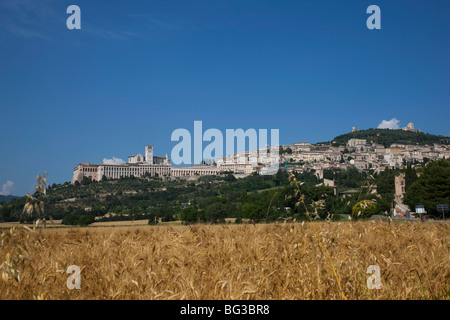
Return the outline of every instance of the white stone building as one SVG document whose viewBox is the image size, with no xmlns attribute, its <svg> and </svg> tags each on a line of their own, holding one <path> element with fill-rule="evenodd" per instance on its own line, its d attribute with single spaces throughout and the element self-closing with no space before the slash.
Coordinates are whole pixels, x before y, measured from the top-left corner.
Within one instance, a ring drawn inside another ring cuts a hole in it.
<svg viewBox="0 0 450 320">
<path fill-rule="evenodd" d="M 356 138 L 348 140 L 347 144 L 346 144 L 348 148 L 357 148 L 363 146 L 365 146 L 367 143 L 366 139 L 357 139 Z"/>
<path fill-rule="evenodd" d="M 164 157 L 153 156 L 153 148 L 150 144 L 145 147 L 145 155 L 139 154 L 128 156 L 128 163 L 119 165 L 105 164 L 92 164 L 85 162 L 79 164 L 74 168 L 72 182 L 73 185 L 76 181 L 81 182 L 85 176 L 94 181 L 101 181 L 104 177 L 108 179 L 119 179 L 122 177 L 133 177 L 141 178 L 148 175 L 153 176 L 194 177 L 195 176 L 216 175 L 228 171 L 238 174 L 249 174 L 256 171 L 261 173 L 261 169 L 277 163 L 281 160 L 279 154 L 275 154 L 268 153 L 269 148 L 263 148 L 252 151 L 247 151 L 221 158 L 217 160 L 217 165 L 195 165 L 188 167 L 172 167 L 171 163 L 167 155 Z"/>
<path fill-rule="evenodd" d="M 157 157 L 153 156 L 153 148 L 150 144 L 145 147 L 145 156 L 140 154 L 134 155 L 128 157 L 128 163 L 119 165 L 107 164 L 92 164 L 85 162 L 78 164 L 74 169 L 72 181 L 73 185 L 76 181 L 81 182 L 85 176 L 86 177 L 94 181 L 101 181 L 104 177 L 108 179 L 118 179 L 122 177 L 130 177 L 132 176 L 140 178 L 146 175 L 155 176 L 170 176 L 172 167 L 170 161 L 167 155 L 164 157 Z"/>
</svg>

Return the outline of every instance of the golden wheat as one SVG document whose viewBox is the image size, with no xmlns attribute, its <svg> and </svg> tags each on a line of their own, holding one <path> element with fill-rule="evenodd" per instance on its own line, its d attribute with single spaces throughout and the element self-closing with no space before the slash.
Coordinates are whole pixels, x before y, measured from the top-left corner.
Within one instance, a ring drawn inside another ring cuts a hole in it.
<svg viewBox="0 0 450 320">
<path fill-rule="evenodd" d="M 132 227 L 34 230 L 18 227 L 2 233 L 0 243 L 0 299 L 297 299 L 420 299 L 450 299 L 449 223 L 412 223 L 356 222 L 336 223 L 316 222 L 257 225 L 205 225 L 165 227 L 140 226 Z M 81 289 L 70 290 L 65 283 L 70 275 L 66 272 L 69 265 L 78 265 L 81 270 Z M 381 271 L 381 289 L 368 289 L 366 269 L 371 265 L 378 265 Z"/>
</svg>

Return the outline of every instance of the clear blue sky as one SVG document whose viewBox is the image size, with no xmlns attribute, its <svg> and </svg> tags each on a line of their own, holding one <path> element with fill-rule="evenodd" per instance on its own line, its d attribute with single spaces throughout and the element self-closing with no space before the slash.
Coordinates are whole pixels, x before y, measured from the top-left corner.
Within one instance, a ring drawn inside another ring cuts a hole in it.
<svg viewBox="0 0 450 320">
<path fill-rule="evenodd" d="M 349 132 L 354 124 L 359 129 L 376 128 L 382 120 L 398 119 L 401 127 L 412 121 L 425 132 L 449 135 L 450 69 L 450 0 L 393 1 L 337 0 L 238 0 L 140 0 L 123 1 L 1 0 L 0 5 L 0 162 L 0 192 L 21 195 L 31 191 L 37 174 L 47 170 L 51 184 L 70 181 L 74 167 L 80 162 L 101 163 L 104 158 L 116 157 L 126 160 L 129 154 L 144 153 L 145 144 L 153 144 L 156 155 L 169 154 L 176 143 L 170 140 L 171 132 L 179 127 L 193 131 L 193 120 L 202 120 L 204 128 L 280 129 L 280 143 L 329 141 L 337 135 Z M 66 9 L 71 3 L 81 7 L 81 30 L 68 30 Z M 381 8 L 381 30 L 368 30 L 366 8 L 373 3 Z"/>
</svg>

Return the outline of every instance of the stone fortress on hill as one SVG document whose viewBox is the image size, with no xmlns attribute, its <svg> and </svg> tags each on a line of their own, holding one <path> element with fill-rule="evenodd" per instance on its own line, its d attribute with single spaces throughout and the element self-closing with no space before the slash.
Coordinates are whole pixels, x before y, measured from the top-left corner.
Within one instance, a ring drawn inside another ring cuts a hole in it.
<svg viewBox="0 0 450 320">
<path fill-rule="evenodd" d="M 280 154 L 275 158 L 271 155 L 270 161 L 258 161 L 268 155 L 268 147 L 234 154 L 218 159 L 216 163 L 209 165 L 204 164 L 185 167 L 173 166 L 168 156 L 160 157 L 153 155 L 153 146 L 148 144 L 145 148 L 145 155 L 139 154 L 128 156 L 128 162 L 120 165 L 108 164 L 92 164 L 84 162 L 76 166 L 73 172 L 72 184 L 82 181 L 84 177 L 97 181 L 104 179 L 116 179 L 133 176 L 139 178 L 151 176 L 168 177 L 177 177 L 187 179 L 195 179 L 201 176 L 229 173 L 242 177 L 255 172 L 266 175 L 270 164 L 279 163 L 280 167 L 290 171 L 302 172 L 313 171 L 319 179 L 323 179 L 324 170 L 330 170 L 336 173 L 354 166 L 360 171 L 374 170 L 374 172 L 379 172 L 389 168 L 403 168 L 407 162 L 412 163 L 414 167 L 419 167 L 427 160 L 436 160 L 440 158 L 450 159 L 450 146 L 441 144 L 427 145 L 406 145 L 395 143 L 387 147 L 365 139 L 349 139 L 345 146 L 321 145 L 316 145 L 305 142 L 300 142 L 289 145 L 280 145 Z M 422 132 L 414 128 L 414 123 L 409 123 L 407 127 L 400 128 L 405 131 Z M 357 131 L 354 126 L 352 132 Z"/>
</svg>

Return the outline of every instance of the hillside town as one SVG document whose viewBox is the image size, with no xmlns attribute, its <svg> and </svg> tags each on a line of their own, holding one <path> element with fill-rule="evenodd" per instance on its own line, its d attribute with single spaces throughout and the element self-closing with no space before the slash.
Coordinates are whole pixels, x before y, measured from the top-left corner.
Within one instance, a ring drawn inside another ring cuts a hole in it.
<svg viewBox="0 0 450 320">
<path fill-rule="evenodd" d="M 398 142 L 389 145 L 378 143 L 376 138 L 371 138 L 367 131 L 362 131 L 363 137 L 367 135 L 368 139 L 352 138 L 336 141 L 337 137 L 332 142 L 312 144 L 308 142 L 298 142 L 291 145 L 284 145 L 276 146 L 276 153 L 271 146 L 233 154 L 213 160 L 208 159 L 199 164 L 188 166 L 173 166 L 168 156 L 153 156 L 153 145 L 146 145 L 144 154 L 129 155 L 127 163 L 119 164 L 92 164 L 84 162 L 75 167 L 71 184 L 78 184 L 84 181 L 103 181 L 131 177 L 140 178 L 163 177 L 167 180 L 195 180 L 204 176 L 233 175 L 237 178 L 244 178 L 252 174 L 268 175 L 275 174 L 280 168 L 290 173 L 314 175 L 321 185 L 332 187 L 336 196 L 343 197 L 359 194 L 360 190 L 342 188 L 334 178 L 330 178 L 330 171 L 335 176 L 352 168 L 356 168 L 361 173 L 379 174 L 387 169 L 404 169 L 407 165 L 414 169 L 422 168 L 426 163 L 440 159 L 450 159 L 450 148 L 447 137 L 445 143 L 400 144 L 396 139 L 390 140 Z M 391 209 L 394 216 L 409 217 L 410 213 L 407 205 L 402 202 L 405 192 L 405 177 L 401 175 L 395 176 L 395 204 Z M 391 133 L 395 134 L 404 131 L 423 134 L 420 130 L 416 130 L 413 123 L 409 123 L 406 127 Z M 377 186 L 373 185 L 369 191 L 373 194 L 377 194 Z M 351 133 L 358 132 L 354 126 Z"/>
<path fill-rule="evenodd" d="M 300 172 L 314 170 L 319 177 L 323 179 L 323 171 L 326 170 L 338 171 L 347 169 L 352 166 L 361 171 L 373 170 L 376 174 L 388 168 L 404 168 L 407 163 L 411 163 L 414 168 L 421 168 L 425 162 L 437 160 L 442 158 L 446 159 L 450 159 L 450 146 L 437 144 L 429 146 L 394 144 L 387 148 L 382 145 L 370 142 L 365 139 L 350 139 L 345 146 L 334 147 L 330 145 L 313 145 L 307 142 L 294 143 L 293 145 L 283 146 L 283 150 L 290 150 L 282 155 L 287 164 L 287 170 Z"/>
<path fill-rule="evenodd" d="M 271 174 L 270 169 L 275 163 L 277 168 L 282 168 L 290 172 L 295 171 L 300 173 L 313 171 L 319 179 L 323 179 L 324 170 L 330 170 L 336 173 L 354 166 L 361 172 L 370 170 L 375 173 L 381 172 L 388 168 L 399 169 L 404 168 L 408 162 L 414 168 L 421 168 L 426 162 L 441 159 L 450 159 L 450 146 L 445 144 L 419 145 L 393 143 L 388 147 L 367 139 L 352 138 L 344 145 L 334 146 L 333 142 L 326 144 L 312 144 L 308 142 L 298 142 L 291 145 L 282 145 L 278 147 L 279 151 L 274 155 L 270 147 L 233 154 L 219 158 L 215 161 L 187 166 L 173 166 L 168 156 L 153 156 L 153 145 L 146 145 L 144 154 L 139 154 L 128 156 L 128 162 L 120 165 L 110 164 L 94 164 L 83 162 L 76 166 L 73 173 L 72 184 L 82 181 L 84 177 L 96 181 L 104 179 L 118 179 L 122 177 L 130 177 L 159 176 L 195 179 L 201 176 L 230 173 L 240 177 L 244 177 L 255 172 L 262 174 Z M 414 123 L 409 123 L 407 127 L 401 129 L 405 131 L 420 132 L 422 131 L 414 129 Z M 352 132 L 356 131 L 354 126 Z"/>
</svg>

